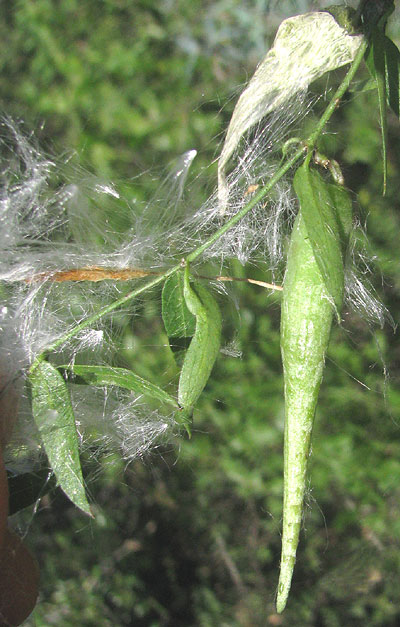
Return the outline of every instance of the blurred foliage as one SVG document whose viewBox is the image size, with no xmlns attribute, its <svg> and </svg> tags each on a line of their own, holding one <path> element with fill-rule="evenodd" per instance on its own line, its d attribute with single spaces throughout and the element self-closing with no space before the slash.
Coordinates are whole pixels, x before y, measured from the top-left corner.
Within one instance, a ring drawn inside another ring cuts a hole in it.
<svg viewBox="0 0 400 627">
<path fill-rule="evenodd" d="M 242 358 L 221 355 L 196 411 L 193 438 L 126 467 L 116 454 L 103 455 L 97 464 L 88 451 L 84 467 L 97 516 L 89 522 L 56 492 L 43 498 L 34 516 L 28 509 L 15 523 L 29 528 L 28 540 L 40 563 L 42 578 L 40 603 L 26 625 L 174 627 L 349 626 L 391 627 L 400 624 L 400 519 L 398 515 L 400 496 L 400 347 L 390 325 L 374 333 L 352 311 L 345 311 L 346 330 L 334 329 L 315 426 L 307 508 L 290 601 L 283 616 L 276 616 L 273 604 L 279 564 L 282 481 L 283 402 L 279 342 L 279 297 L 242 284 L 230 289 L 232 299 L 223 299 L 225 342 L 234 339 Z M 39 140 L 53 152 L 76 150 L 79 160 L 100 175 L 121 180 L 132 195 L 152 193 L 159 170 L 173 157 L 190 148 L 199 150 L 195 172 L 199 172 L 216 156 L 219 139 L 235 103 L 232 95 L 253 71 L 283 16 L 321 6 L 325 3 L 218 0 L 192 3 L 181 0 L 100 0 L 19 0 L 1 3 L 0 96 L 3 110 L 40 129 Z M 375 286 L 397 322 L 400 302 L 400 265 L 398 260 L 400 128 L 396 119 L 389 118 L 389 180 L 387 197 L 381 198 L 382 180 L 379 129 L 375 93 L 349 94 L 331 124 L 323 147 L 342 163 L 347 185 L 358 194 L 357 212 L 360 222 L 367 225 L 369 251 L 376 256 Z M 159 304 L 149 300 L 141 303 L 134 329 L 120 319 L 121 365 L 133 364 L 140 374 L 167 384 L 176 373 L 161 324 Z M 265 279 L 265 272 L 233 264 L 232 272 Z M 334 76 L 321 84 L 328 98 L 335 83 Z M 135 176 L 147 172 L 138 185 Z"/>
</svg>

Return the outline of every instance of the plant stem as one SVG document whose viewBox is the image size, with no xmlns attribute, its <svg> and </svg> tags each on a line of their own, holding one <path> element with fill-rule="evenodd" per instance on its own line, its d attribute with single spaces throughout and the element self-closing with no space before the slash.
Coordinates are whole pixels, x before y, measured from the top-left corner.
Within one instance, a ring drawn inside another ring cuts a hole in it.
<svg viewBox="0 0 400 627">
<path fill-rule="evenodd" d="M 295 164 L 305 154 L 304 144 L 309 152 L 313 149 L 324 128 L 337 108 L 338 104 L 348 88 L 363 58 L 367 48 L 367 42 L 363 41 L 346 75 L 336 91 L 328 106 L 324 112 L 315 130 L 298 150 L 278 169 L 265 186 L 260 189 L 240 211 L 223 225 L 201 245 L 186 257 L 186 262 L 191 263 L 196 259 L 208 248 L 243 218 L 256 204 L 262 200 L 275 185 Z M 179 263 L 140 287 L 130 292 L 126 295 L 103 308 L 80 323 L 48 346 L 36 359 L 31 367 L 31 372 L 37 364 L 45 358 L 45 354 L 55 349 L 98 320 L 103 316 L 111 312 L 132 300 L 149 289 L 161 283 L 168 277 L 182 268 L 182 263 Z"/>
</svg>

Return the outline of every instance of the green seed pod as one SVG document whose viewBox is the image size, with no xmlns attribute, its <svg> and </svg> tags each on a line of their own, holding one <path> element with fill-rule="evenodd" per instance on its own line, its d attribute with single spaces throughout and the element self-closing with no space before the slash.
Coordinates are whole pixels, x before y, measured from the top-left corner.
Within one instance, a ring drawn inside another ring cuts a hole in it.
<svg viewBox="0 0 400 627">
<path fill-rule="evenodd" d="M 295 175 L 294 186 L 300 201 L 300 210 L 293 227 L 285 276 L 281 317 L 281 347 L 284 377 L 285 407 L 284 462 L 284 491 L 282 553 L 276 606 L 279 613 L 284 610 L 290 589 L 301 525 L 307 466 L 315 411 L 324 367 L 325 355 L 329 340 L 333 316 L 340 312 L 343 295 L 343 263 L 351 221 L 351 201 L 345 189 L 326 183 L 318 173 L 303 165 Z"/>
<path fill-rule="evenodd" d="M 284 500 L 281 568 L 277 599 L 277 611 L 282 612 L 285 607 L 290 587 L 299 537 L 306 480 L 306 474 L 314 415 L 324 366 L 324 358 L 329 339 L 333 314 L 333 309 L 329 298 L 307 234 L 304 221 L 299 213 L 293 228 L 284 286 L 281 323 L 281 346 L 285 386 Z"/>
</svg>

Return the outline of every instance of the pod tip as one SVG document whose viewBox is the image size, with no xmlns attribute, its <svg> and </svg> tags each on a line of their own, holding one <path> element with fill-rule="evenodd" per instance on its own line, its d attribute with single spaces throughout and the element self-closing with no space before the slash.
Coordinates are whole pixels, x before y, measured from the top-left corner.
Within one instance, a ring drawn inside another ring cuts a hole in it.
<svg viewBox="0 0 400 627">
<path fill-rule="evenodd" d="M 289 592 L 289 588 L 286 588 L 283 583 L 280 583 L 278 587 L 278 591 L 276 601 L 276 613 L 281 614 L 284 610 L 286 606 Z"/>
</svg>

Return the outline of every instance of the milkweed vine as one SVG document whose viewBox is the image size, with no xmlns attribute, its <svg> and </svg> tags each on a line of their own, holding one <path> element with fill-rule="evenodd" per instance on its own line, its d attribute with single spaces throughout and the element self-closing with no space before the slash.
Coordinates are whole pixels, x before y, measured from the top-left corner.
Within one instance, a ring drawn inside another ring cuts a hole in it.
<svg viewBox="0 0 400 627">
<path fill-rule="evenodd" d="M 337 162 L 319 153 L 319 140 L 364 60 L 371 74 L 372 87 L 378 91 L 383 143 L 383 180 L 386 189 L 386 104 L 399 116 L 400 52 L 385 34 L 385 26 L 394 2 L 383 2 L 372 11 L 373 3 L 363 1 L 356 12 L 344 6 L 298 16 L 282 22 L 274 44 L 240 98 L 232 117 L 218 163 L 218 189 L 210 204 L 165 233 L 113 250 L 109 262 L 98 263 L 96 255 L 90 257 L 82 248 L 72 268 L 68 266 L 69 247 L 61 268 L 46 259 L 47 249 L 30 264 L 24 262 L 21 243 L 7 249 L 7 267 L 0 277 L 22 292 L 18 315 L 37 301 L 42 321 L 50 292 L 63 283 L 145 280 L 100 308 L 65 324 L 62 330 L 29 347 L 29 362 L 26 367 L 33 416 L 50 464 L 62 489 L 77 506 L 90 515 L 79 458 L 80 435 L 76 427 L 74 389 L 80 385 L 116 389 L 115 396 L 130 411 L 133 405 L 132 396 L 150 398 L 164 409 L 141 422 L 145 448 L 166 432 L 191 431 L 193 407 L 208 381 L 220 349 L 222 320 L 217 301 L 193 269 L 196 261 L 220 255 L 222 261 L 232 253 L 233 242 L 240 241 L 238 257 L 250 255 L 264 236 L 275 228 L 282 205 L 269 213 L 265 203 L 280 186 L 287 185 L 294 168 L 293 184 L 299 210 L 293 224 L 284 278 L 281 320 L 281 345 L 285 394 L 284 494 L 281 568 L 277 596 L 277 612 L 283 612 L 289 595 L 301 525 L 307 466 L 314 417 L 333 320 L 340 322 L 352 222 L 352 203 Z M 181 372 L 175 395 L 164 390 L 127 369 L 105 365 L 75 364 L 75 347 L 68 361 L 54 360 L 54 355 L 90 332 L 102 337 L 98 323 L 148 290 L 162 286 L 162 317 L 168 341 Z M 247 132 L 261 129 L 266 116 L 283 116 L 286 108 L 295 114 L 299 101 L 302 108 L 309 84 L 329 71 L 351 65 L 309 137 L 267 143 L 267 150 L 277 154 L 285 143 L 284 157 L 262 170 L 249 150 L 230 174 L 225 173 L 230 161 L 239 153 Z M 163 271 L 129 267 L 131 249 L 154 245 L 163 247 L 165 259 L 171 250 L 176 262 Z M 265 230 L 259 235 L 250 221 L 254 212 Z M 280 246 L 277 236 L 270 246 L 269 254 Z M 33 340 L 31 327 L 23 338 Z M 34 244 L 43 237 L 43 224 Z M 185 158 L 188 163 L 195 157 L 192 153 Z M 60 227 L 56 218 L 53 227 Z"/>
</svg>

